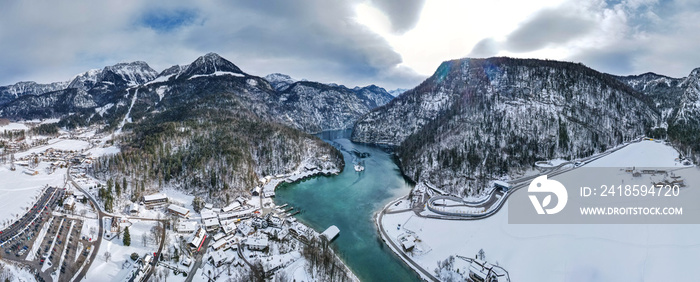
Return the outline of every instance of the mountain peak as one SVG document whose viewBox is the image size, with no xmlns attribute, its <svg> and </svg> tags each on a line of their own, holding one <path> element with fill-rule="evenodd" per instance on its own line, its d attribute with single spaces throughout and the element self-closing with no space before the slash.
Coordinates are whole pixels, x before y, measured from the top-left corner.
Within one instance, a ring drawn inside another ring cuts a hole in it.
<svg viewBox="0 0 700 282">
<path fill-rule="evenodd" d="M 700 67 L 698 68 L 696 68 L 692 70 L 689 76 L 690 77 L 700 77 Z"/>
<path fill-rule="evenodd" d="M 208 59 L 219 59 L 226 60 L 218 54 L 214 52 L 210 52 L 201 57 Z"/>
<path fill-rule="evenodd" d="M 279 73 L 273 73 L 265 76 L 264 79 L 268 81 L 273 88 L 279 91 L 283 91 L 289 87 L 289 86 L 297 81 L 290 76 L 285 74 Z"/>
<path fill-rule="evenodd" d="M 113 85 L 130 86 L 142 84 L 154 79 L 159 74 L 145 62 L 141 61 L 135 61 L 133 62 L 121 62 L 114 65 L 104 67 L 103 69 L 93 69 L 77 75 L 73 78 L 67 88 L 77 88 L 86 91 L 101 82 L 106 82 Z"/>
<path fill-rule="evenodd" d="M 226 72 L 240 74 L 245 74 L 236 65 L 220 56 L 217 54 L 212 52 L 199 57 L 186 68 L 179 77 L 190 77 L 194 75 L 208 75 L 213 74 L 217 72 Z"/>
</svg>

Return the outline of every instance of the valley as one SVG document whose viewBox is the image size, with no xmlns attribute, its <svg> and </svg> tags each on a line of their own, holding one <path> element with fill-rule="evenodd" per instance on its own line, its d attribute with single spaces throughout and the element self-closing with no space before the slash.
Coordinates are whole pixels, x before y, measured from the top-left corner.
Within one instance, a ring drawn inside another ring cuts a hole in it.
<svg viewBox="0 0 700 282">
<path fill-rule="evenodd" d="M 69 82 L 46 85 L 18 84 L 2 88 L 8 99 L 0 105 L 2 119 L 2 174 L 14 179 L 1 187 L 15 198 L 44 197 L 46 191 L 61 191 L 55 205 L 49 205 L 27 238 L 8 237 L 7 253 L 17 265 L 37 265 L 35 272 L 22 274 L 53 281 L 72 281 L 77 279 L 122 280 L 174 279 L 178 281 L 288 279 L 305 280 L 459 280 L 478 275 L 494 275 L 499 282 L 528 276 L 555 282 L 581 270 L 551 262 L 558 271 L 552 275 L 529 263 L 520 253 L 532 253 L 525 242 L 541 243 L 522 232 L 538 226 L 519 227 L 506 223 L 512 195 L 520 195 L 531 180 L 546 174 L 557 179 L 603 162 L 615 167 L 622 155 L 647 155 L 638 143 L 670 148 L 653 160 L 672 159 L 684 169 L 683 177 L 693 186 L 697 156 L 693 143 L 694 77 L 672 80 L 662 76 L 614 77 L 574 63 L 500 58 L 445 61 L 429 79 L 395 98 L 378 86 L 355 87 L 296 80 L 284 74 L 253 76 L 212 52 L 187 65 L 177 65 L 158 73 L 143 62 L 123 63 L 79 74 Z M 17 233 L 18 220 L 35 201 L 10 201 L 3 212 L 4 232 Z M 664 103 L 653 85 L 664 82 L 679 88 L 663 94 L 681 96 L 678 103 Z M 76 233 L 66 248 L 53 250 L 54 232 Z M 577 238 L 569 229 L 543 227 L 544 237 Z M 664 252 L 679 252 L 675 249 L 637 241 L 638 248 L 662 248 Z M 340 231 L 333 239 L 320 234 L 333 225 Z M 641 232 L 634 227 L 619 229 L 615 236 L 631 236 L 629 232 Z M 576 253 L 583 258 L 593 258 L 590 245 Z M 606 279 L 621 279 L 626 274 L 601 272 Z M 610 239 L 604 234 L 588 232 L 586 238 Z M 637 252 L 611 243 L 606 248 Z M 500 242 L 521 242 L 504 250 Z M 656 273 L 642 274 L 641 279 L 657 279 Z M 694 246 L 693 240 L 685 238 L 683 247 Z M 505 234 L 474 230 L 505 230 Z M 585 267 L 598 271 L 591 260 Z M 682 232 L 674 226 L 667 235 Z M 675 266 L 659 264 L 670 272 Z"/>
</svg>

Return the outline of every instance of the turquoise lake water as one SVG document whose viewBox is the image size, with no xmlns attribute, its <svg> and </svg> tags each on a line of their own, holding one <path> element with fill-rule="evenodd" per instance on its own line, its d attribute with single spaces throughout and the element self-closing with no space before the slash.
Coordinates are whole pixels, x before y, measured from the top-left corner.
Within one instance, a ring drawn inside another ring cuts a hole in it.
<svg viewBox="0 0 700 282">
<path fill-rule="evenodd" d="M 392 155 L 377 147 L 354 143 L 349 140 L 350 130 L 321 133 L 319 136 L 342 151 L 345 161 L 345 170 L 337 176 L 323 176 L 311 178 L 301 182 L 277 187 L 275 201 L 278 205 L 287 204 L 303 211 L 295 217 L 320 233 L 333 224 L 340 228 L 340 235 L 333 242 L 334 248 L 355 274 L 363 281 L 420 281 L 417 275 L 408 267 L 381 241 L 372 216 L 391 200 L 407 194 L 413 186 L 402 177 L 399 169 L 393 160 Z M 356 172 L 353 167 L 353 162 L 362 161 L 366 171 Z M 358 153 L 370 153 L 366 157 L 360 158 Z"/>
</svg>

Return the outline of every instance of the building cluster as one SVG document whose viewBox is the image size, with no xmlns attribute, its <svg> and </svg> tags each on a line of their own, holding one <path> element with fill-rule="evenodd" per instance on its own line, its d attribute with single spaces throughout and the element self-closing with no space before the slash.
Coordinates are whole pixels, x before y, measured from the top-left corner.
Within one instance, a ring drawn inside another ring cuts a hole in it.
<svg viewBox="0 0 700 282">
<path fill-rule="evenodd" d="M 333 225 L 321 235 L 299 222 L 283 210 L 284 206 L 272 208 L 264 214 L 257 201 L 252 201 L 239 196 L 232 204 L 219 208 L 207 203 L 198 215 L 189 209 L 178 204 L 170 202 L 165 193 L 143 196 L 141 205 L 149 209 L 161 208 L 177 220 L 172 227 L 184 240 L 190 252 L 208 252 L 208 262 L 217 267 L 226 264 L 238 265 L 245 263 L 236 255 L 225 254 L 231 250 L 240 254 L 243 250 L 255 252 L 269 252 L 272 241 L 278 241 L 297 240 L 301 242 L 308 242 L 312 237 L 332 240 L 338 236 L 340 230 Z M 180 263 L 190 263 L 190 259 L 185 259 Z M 208 244 L 207 249 L 203 249 L 206 241 Z M 266 269 L 266 271 L 274 271 L 274 269 Z"/>
</svg>

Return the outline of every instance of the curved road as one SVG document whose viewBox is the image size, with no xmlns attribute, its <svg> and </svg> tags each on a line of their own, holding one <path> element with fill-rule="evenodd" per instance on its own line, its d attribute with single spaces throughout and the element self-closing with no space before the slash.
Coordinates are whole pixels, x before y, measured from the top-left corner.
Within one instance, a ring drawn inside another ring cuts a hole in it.
<svg viewBox="0 0 700 282">
<path fill-rule="evenodd" d="M 91 194 L 86 191 L 72 179 L 70 172 L 70 164 L 67 170 L 67 180 L 78 190 L 85 194 L 97 211 L 98 217 L 98 223 L 99 227 L 97 239 L 94 249 L 90 257 L 84 262 L 85 264 L 81 272 L 77 275 L 73 281 L 81 281 L 89 270 L 91 265 L 95 260 L 97 256 L 99 248 L 102 242 L 104 229 L 103 216 L 119 217 L 118 216 L 104 211 Z M 145 277 L 144 282 L 152 275 L 155 270 L 157 262 L 157 258 L 159 257 L 164 245 L 166 232 L 165 227 L 163 227 L 162 230 L 160 245 L 156 256 L 153 261 L 153 266 Z M 160 221 L 165 221 L 163 220 L 132 217 L 127 217 L 125 218 L 132 219 Z"/>
<path fill-rule="evenodd" d="M 574 164 L 575 162 L 570 161 L 558 165 L 538 174 L 515 179 L 509 183 L 514 185 L 500 198 L 495 197 L 497 193 L 493 192 L 489 194 L 490 199 L 482 202 L 479 206 L 472 205 L 479 202 L 466 202 L 454 196 L 467 206 L 474 207 L 482 207 L 486 208 L 487 212 L 480 214 L 459 214 L 447 213 L 440 215 L 421 215 L 416 211 L 417 216 L 447 220 L 480 220 L 491 216 L 499 211 L 503 206 L 509 196 L 514 192 L 524 187 L 528 186 L 531 180 L 542 175 L 555 176 L 570 171 L 579 167 L 577 166 L 562 170 L 563 167 Z M 395 254 L 399 255 L 406 264 L 417 272 L 423 277 L 427 277 L 430 281 L 440 281 L 431 272 L 426 270 L 407 255 L 389 237 L 382 224 L 382 219 L 385 214 L 396 213 L 386 211 L 390 206 L 401 200 L 407 199 L 407 195 L 394 200 L 385 206 L 377 215 L 376 224 L 380 234 L 381 239 L 393 250 Z M 614 148 L 599 154 L 580 159 L 578 162 L 586 164 L 601 158 L 619 150 L 633 143 L 637 143 L 643 140 L 643 136 L 633 141 Z M 441 213 L 434 211 L 429 207 L 434 201 L 442 199 L 451 199 L 450 196 L 441 196 L 431 197 L 428 201 L 428 209 L 439 214 Z M 497 204 L 495 208 L 492 208 L 493 204 Z"/>
</svg>

